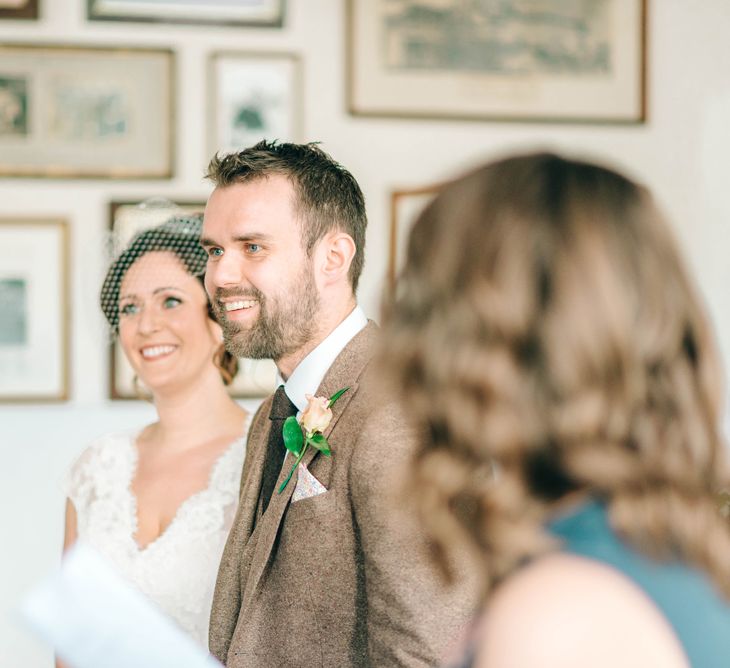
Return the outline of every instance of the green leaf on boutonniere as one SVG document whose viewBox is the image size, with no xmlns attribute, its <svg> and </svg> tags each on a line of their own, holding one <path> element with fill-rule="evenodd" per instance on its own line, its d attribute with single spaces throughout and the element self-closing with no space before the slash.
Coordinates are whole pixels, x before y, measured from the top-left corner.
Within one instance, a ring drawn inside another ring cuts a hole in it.
<svg viewBox="0 0 730 668">
<path fill-rule="evenodd" d="M 308 442 L 315 448 L 320 451 L 323 455 L 327 456 L 331 456 L 331 451 L 328 443 L 326 439 L 322 433 L 318 432 L 311 435 L 313 436 L 307 438 Z"/>
<path fill-rule="evenodd" d="M 283 438 L 286 449 L 297 456 L 301 453 L 304 443 L 303 433 L 300 425 L 295 416 L 290 416 L 285 421 L 283 427 Z"/>
<path fill-rule="evenodd" d="M 329 407 L 330 407 L 350 388 L 348 387 L 341 389 L 331 396 L 329 400 Z"/>
</svg>

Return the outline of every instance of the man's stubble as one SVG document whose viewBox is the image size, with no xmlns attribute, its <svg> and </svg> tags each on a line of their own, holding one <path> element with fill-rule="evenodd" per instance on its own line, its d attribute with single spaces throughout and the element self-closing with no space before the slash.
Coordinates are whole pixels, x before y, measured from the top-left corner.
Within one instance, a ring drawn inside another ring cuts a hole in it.
<svg viewBox="0 0 730 668">
<path fill-rule="evenodd" d="M 287 290 L 272 298 L 267 297 L 253 286 L 245 290 L 220 289 L 216 291 L 214 302 L 214 311 L 223 331 L 225 347 L 232 355 L 242 358 L 278 360 L 302 348 L 313 338 L 316 328 L 316 320 L 320 305 L 319 295 L 316 288 L 311 262 L 305 262 L 301 273 L 292 280 Z M 233 296 L 258 300 L 260 314 L 252 327 L 247 328 L 228 320 L 218 299 Z"/>
</svg>

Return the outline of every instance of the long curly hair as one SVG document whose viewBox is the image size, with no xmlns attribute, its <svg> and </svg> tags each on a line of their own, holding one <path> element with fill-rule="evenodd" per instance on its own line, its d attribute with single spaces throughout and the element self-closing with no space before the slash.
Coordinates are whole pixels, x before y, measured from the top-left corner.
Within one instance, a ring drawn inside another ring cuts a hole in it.
<svg viewBox="0 0 730 668">
<path fill-rule="evenodd" d="M 705 314 L 666 225 L 646 189 L 610 169 L 545 153 L 507 158 L 483 167 L 448 185 L 420 216 L 412 231 L 395 299 L 386 308 L 382 366 L 422 437 L 409 486 L 438 561 L 448 573 L 455 554 L 467 547 L 483 568 L 486 592 L 526 560 L 557 547 L 542 527 L 557 502 L 582 492 L 605 502 L 613 529 L 643 553 L 659 558 L 680 559 L 703 570 L 730 597 L 730 530 L 715 501 L 728 473 L 720 430 L 720 365 Z"/>
</svg>

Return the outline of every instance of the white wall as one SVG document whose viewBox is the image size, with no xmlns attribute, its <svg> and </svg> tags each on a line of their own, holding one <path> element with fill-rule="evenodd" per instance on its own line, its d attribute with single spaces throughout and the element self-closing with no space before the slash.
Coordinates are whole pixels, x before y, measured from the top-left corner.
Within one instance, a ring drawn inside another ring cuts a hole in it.
<svg viewBox="0 0 730 668">
<path fill-rule="evenodd" d="M 304 123 L 306 140 L 318 140 L 358 178 L 367 196 L 370 220 L 366 268 L 360 296 L 368 314 L 377 317 L 379 289 L 386 265 L 388 198 L 391 189 L 431 183 L 511 148 L 549 146 L 598 156 L 624 167 L 651 186 L 671 217 L 711 309 L 725 357 L 730 351 L 730 264 L 727 260 L 730 193 L 728 162 L 730 150 L 730 1 L 650 0 L 648 74 L 649 122 L 642 126 L 586 126 L 374 119 L 349 117 L 344 106 L 344 0 L 290 0 L 286 26 L 281 31 L 85 22 L 82 0 L 44 0 L 40 23 L 0 22 L 0 40 L 83 44 L 172 46 L 178 56 L 176 177 L 170 181 L 150 182 L 61 181 L 0 179 L 0 215 L 59 216 L 70 220 L 72 232 L 72 401 L 60 406 L 0 407 L 0 666 L 38 668 L 50 666 L 50 653 L 10 619 L 21 594 L 56 563 L 62 535 L 62 498 L 59 483 L 70 461 L 95 434 L 151 420 L 151 407 L 134 404 L 113 405 L 103 399 L 106 386 L 105 328 L 96 310 L 96 296 L 105 261 L 101 245 L 109 200 L 161 195 L 187 199 L 205 198 L 208 189 L 200 177 L 209 156 L 205 154 L 205 64 L 208 51 L 221 49 L 294 51 L 303 57 L 305 90 Z"/>
</svg>

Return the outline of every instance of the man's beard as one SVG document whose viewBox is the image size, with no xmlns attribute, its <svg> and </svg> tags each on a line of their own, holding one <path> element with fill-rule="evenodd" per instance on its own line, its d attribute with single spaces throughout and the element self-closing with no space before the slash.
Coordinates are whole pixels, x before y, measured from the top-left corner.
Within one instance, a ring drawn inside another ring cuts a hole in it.
<svg viewBox="0 0 730 668">
<path fill-rule="evenodd" d="M 226 350 L 235 356 L 243 358 L 279 360 L 305 346 L 314 336 L 317 315 L 319 311 L 320 301 L 315 284 L 311 266 L 306 264 L 301 274 L 293 281 L 281 301 L 267 298 L 257 289 L 252 286 L 246 290 L 238 289 L 218 289 L 213 300 L 214 311 L 223 331 Z M 250 328 L 228 320 L 224 309 L 219 300 L 228 297 L 238 297 L 258 300 L 259 316 Z"/>
</svg>

